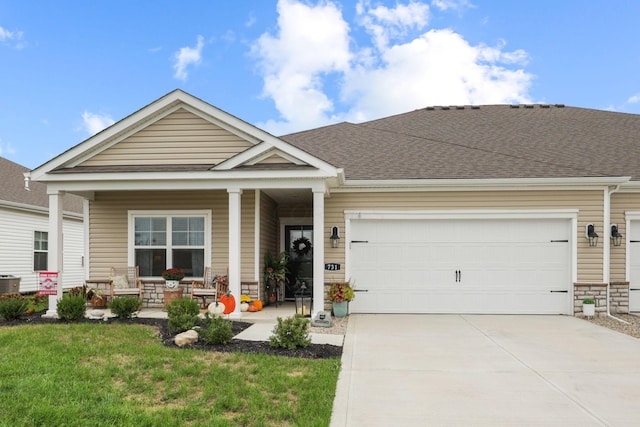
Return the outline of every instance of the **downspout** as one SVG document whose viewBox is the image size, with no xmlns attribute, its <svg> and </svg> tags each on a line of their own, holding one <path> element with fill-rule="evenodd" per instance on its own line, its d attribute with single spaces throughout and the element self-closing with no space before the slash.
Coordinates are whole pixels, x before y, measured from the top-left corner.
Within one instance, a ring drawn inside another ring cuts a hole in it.
<svg viewBox="0 0 640 427">
<path fill-rule="evenodd" d="M 610 312 L 610 292 L 611 280 L 610 276 L 611 256 L 611 242 L 610 244 L 611 236 L 611 195 L 620 190 L 620 183 L 614 187 L 608 187 L 605 197 L 604 204 L 604 230 L 605 238 L 603 243 L 604 263 L 603 274 L 606 285 L 606 312 L 607 316 L 620 322 L 627 324 L 630 324 L 624 320 L 614 316 Z"/>
</svg>

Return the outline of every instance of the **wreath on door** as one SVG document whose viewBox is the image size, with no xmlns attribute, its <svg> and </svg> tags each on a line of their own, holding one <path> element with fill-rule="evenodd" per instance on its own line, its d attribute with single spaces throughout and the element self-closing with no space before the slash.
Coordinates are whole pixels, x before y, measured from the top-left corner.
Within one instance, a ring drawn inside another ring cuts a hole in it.
<svg viewBox="0 0 640 427">
<path fill-rule="evenodd" d="M 292 248 L 294 252 L 295 252 L 297 256 L 306 256 L 311 251 L 312 247 L 312 243 L 308 238 L 304 237 L 300 237 L 292 242 Z"/>
</svg>

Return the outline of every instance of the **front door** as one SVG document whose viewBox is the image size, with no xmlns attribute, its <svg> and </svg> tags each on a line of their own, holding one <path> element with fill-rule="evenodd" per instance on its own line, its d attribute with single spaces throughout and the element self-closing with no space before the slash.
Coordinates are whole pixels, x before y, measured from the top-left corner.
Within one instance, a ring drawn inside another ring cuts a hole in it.
<svg viewBox="0 0 640 427">
<path fill-rule="evenodd" d="M 287 225 L 285 228 L 285 249 L 290 258 L 288 268 L 290 272 L 288 276 L 288 285 L 286 286 L 285 297 L 291 299 L 295 297 L 295 286 L 297 282 L 306 282 L 307 289 L 306 294 L 310 295 L 312 291 L 313 277 L 313 225 Z"/>
</svg>

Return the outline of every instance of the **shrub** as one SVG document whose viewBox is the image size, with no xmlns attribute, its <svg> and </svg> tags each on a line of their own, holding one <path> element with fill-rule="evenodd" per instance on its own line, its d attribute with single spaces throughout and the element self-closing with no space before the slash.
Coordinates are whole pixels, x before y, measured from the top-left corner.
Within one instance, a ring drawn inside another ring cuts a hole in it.
<svg viewBox="0 0 640 427">
<path fill-rule="evenodd" d="M 22 294 L 18 293 L 6 293 L 1 295 L 0 296 L 0 301 L 3 301 L 11 299 L 16 299 L 20 300 L 24 299 L 24 296 Z"/>
<path fill-rule="evenodd" d="M 205 343 L 210 345 L 215 344 L 227 345 L 233 339 L 232 322 L 219 316 L 211 317 L 207 311 L 206 316 L 204 321 L 205 327 L 199 331 L 199 334 Z"/>
<path fill-rule="evenodd" d="M 21 295 L 20 298 L 11 298 L 3 299 L 0 303 L 0 316 L 6 320 L 15 320 L 19 319 L 22 315 L 26 313 L 29 303 Z"/>
<path fill-rule="evenodd" d="M 127 319 L 132 317 L 135 312 L 139 310 L 142 302 L 141 302 L 140 298 L 123 296 L 124 297 L 118 297 L 111 300 L 108 305 L 114 315 L 121 318 Z"/>
<path fill-rule="evenodd" d="M 64 294 L 62 298 L 58 301 L 57 308 L 58 317 L 63 320 L 68 321 L 75 321 L 84 318 L 86 311 L 86 301 L 82 295 L 76 295 Z"/>
<path fill-rule="evenodd" d="M 32 308 L 36 312 L 40 312 L 48 309 L 49 299 L 48 295 L 41 295 L 35 294 L 28 297 L 27 299 L 29 302 L 29 308 Z"/>
<path fill-rule="evenodd" d="M 168 315 L 168 326 L 171 333 L 180 333 L 188 330 L 194 327 L 199 321 L 199 307 L 197 301 L 189 298 L 181 298 L 173 301 L 166 307 Z"/>
<path fill-rule="evenodd" d="M 278 323 L 274 329 L 273 334 L 269 339 L 271 347 L 280 347 L 292 350 L 301 347 L 306 347 L 310 345 L 311 341 L 308 332 L 309 320 L 299 316 L 294 316 L 284 319 L 278 317 L 277 320 Z"/>
</svg>

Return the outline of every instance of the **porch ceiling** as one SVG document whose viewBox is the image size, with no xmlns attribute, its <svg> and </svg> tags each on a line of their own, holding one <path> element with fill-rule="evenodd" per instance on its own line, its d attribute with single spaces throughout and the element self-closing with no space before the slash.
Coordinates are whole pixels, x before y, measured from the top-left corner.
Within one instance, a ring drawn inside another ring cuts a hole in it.
<svg viewBox="0 0 640 427">
<path fill-rule="evenodd" d="M 277 203 L 281 205 L 306 204 L 313 204 L 313 192 L 309 189 L 267 189 L 262 191 L 273 199 Z"/>
</svg>

